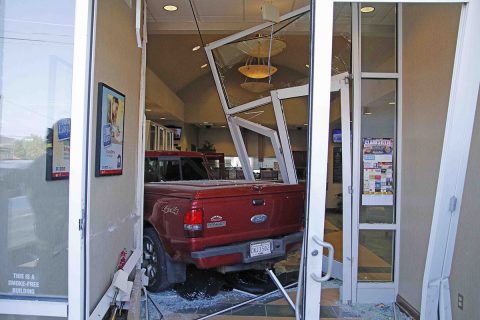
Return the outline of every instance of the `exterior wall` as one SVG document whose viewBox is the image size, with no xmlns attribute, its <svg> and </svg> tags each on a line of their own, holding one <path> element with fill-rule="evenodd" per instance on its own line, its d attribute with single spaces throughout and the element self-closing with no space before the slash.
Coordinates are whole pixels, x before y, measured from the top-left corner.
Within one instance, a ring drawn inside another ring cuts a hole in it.
<svg viewBox="0 0 480 320">
<path fill-rule="evenodd" d="M 401 228 L 399 290 L 399 295 L 415 308 L 420 311 L 422 284 L 438 177 L 449 97 L 459 19 L 460 5 L 415 5 L 404 5 L 403 26 L 403 138 L 402 171 Z"/>
<path fill-rule="evenodd" d="M 480 304 L 480 278 L 478 275 L 480 260 L 479 232 L 480 220 L 479 209 L 480 203 L 479 199 L 480 191 L 480 111 L 480 92 L 477 101 L 477 109 L 467 171 L 463 198 L 453 260 L 452 271 L 450 281 L 453 319 L 480 319 L 480 313 L 479 306 Z M 463 311 L 457 308 L 458 293 L 464 296 L 464 307 Z"/>
<path fill-rule="evenodd" d="M 137 161 L 137 152 L 139 128 L 138 124 L 140 85 L 141 49 L 137 48 L 135 32 L 135 5 L 130 9 L 124 1 L 105 0 L 97 2 L 96 35 L 94 66 L 94 101 L 92 123 L 92 139 L 90 143 L 92 164 L 95 158 L 95 138 L 97 102 L 97 88 L 98 82 L 103 82 L 125 94 L 124 163 L 123 175 L 107 177 L 95 177 L 93 164 L 90 168 L 91 186 L 89 208 L 89 237 L 88 242 L 90 253 L 88 287 L 89 285 L 89 305 L 90 311 L 94 308 L 110 284 L 118 262 L 121 249 L 133 250 L 135 243 L 134 224 L 139 219 L 136 215 Z"/>
</svg>

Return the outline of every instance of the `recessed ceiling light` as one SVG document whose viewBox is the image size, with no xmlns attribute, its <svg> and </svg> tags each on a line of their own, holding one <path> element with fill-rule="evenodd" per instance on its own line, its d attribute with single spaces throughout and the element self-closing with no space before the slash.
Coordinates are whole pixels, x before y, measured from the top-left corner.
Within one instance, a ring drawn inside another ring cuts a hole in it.
<svg viewBox="0 0 480 320">
<path fill-rule="evenodd" d="M 148 109 L 145 109 L 146 112 L 149 112 L 153 110 L 146 108 Z"/>
<path fill-rule="evenodd" d="M 306 64 L 305 67 L 308 68 L 310 67 L 309 64 Z"/>
<path fill-rule="evenodd" d="M 363 13 L 370 13 L 374 11 L 376 9 L 372 6 L 364 6 L 366 7 L 362 7 L 360 11 Z"/>
<path fill-rule="evenodd" d="M 162 8 L 164 8 L 164 10 L 169 11 L 175 11 L 179 8 L 177 6 L 173 5 L 166 5 Z"/>
<path fill-rule="evenodd" d="M 368 111 L 364 112 L 364 115 L 370 115 L 373 113 L 371 112 Z"/>
<path fill-rule="evenodd" d="M 223 125 L 222 124 L 221 128 L 225 128 L 227 126 Z"/>
<path fill-rule="evenodd" d="M 203 122 L 203 124 L 208 124 L 208 122 Z"/>
<path fill-rule="evenodd" d="M 200 46 L 196 46 L 192 48 L 192 51 L 196 51 L 200 49 L 202 47 Z"/>
<path fill-rule="evenodd" d="M 389 105 L 395 105 L 397 103 L 393 102 L 389 102 Z"/>
<path fill-rule="evenodd" d="M 306 124 L 305 122 L 304 126 L 308 126 L 307 122 Z"/>
<path fill-rule="evenodd" d="M 167 119 L 164 117 L 159 118 L 162 120 L 163 120 Z"/>
<path fill-rule="evenodd" d="M 204 64 L 200 67 L 202 68 L 206 68 L 208 65 L 209 64 Z"/>
</svg>

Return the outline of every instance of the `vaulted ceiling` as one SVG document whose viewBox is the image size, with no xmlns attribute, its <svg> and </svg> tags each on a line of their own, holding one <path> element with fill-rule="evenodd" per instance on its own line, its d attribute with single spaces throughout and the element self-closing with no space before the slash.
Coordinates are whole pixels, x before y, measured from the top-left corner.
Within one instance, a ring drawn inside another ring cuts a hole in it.
<svg viewBox="0 0 480 320">
<path fill-rule="evenodd" d="M 195 81 L 206 78 L 211 72 L 208 66 L 204 68 L 200 67 L 208 62 L 203 47 L 196 51 L 191 51 L 194 47 L 204 45 L 259 24 L 263 22 L 260 7 L 265 0 L 147 0 L 148 18 L 147 66 L 162 79 L 171 90 L 181 96 Z M 287 38 L 287 49 L 275 58 L 275 64 L 284 70 L 288 70 L 308 76 L 309 72 L 305 65 L 309 62 L 309 34 L 307 26 L 302 34 L 298 33 Z M 349 55 L 346 63 L 350 66 L 351 14 L 351 8 L 349 3 L 340 3 L 335 5 L 334 12 L 334 28 L 333 55 Z M 390 6 L 383 6 L 379 4 L 373 13 L 362 15 L 363 22 L 362 29 L 364 35 L 369 32 L 375 33 L 384 32 L 387 38 L 394 31 L 394 26 L 390 25 L 396 11 Z M 293 10 L 309 5 L 310 0 L 273 0 L 272 3 L 279 8 L 282 15 Z M 162 8 L 168 4 L 175 5 L 179 9 L 170 13 Z M 199 34 L 195 20 L 194 14 L 198 22 Z M 334 58 L 333 64 L 337 63 Z"/>
</svg>

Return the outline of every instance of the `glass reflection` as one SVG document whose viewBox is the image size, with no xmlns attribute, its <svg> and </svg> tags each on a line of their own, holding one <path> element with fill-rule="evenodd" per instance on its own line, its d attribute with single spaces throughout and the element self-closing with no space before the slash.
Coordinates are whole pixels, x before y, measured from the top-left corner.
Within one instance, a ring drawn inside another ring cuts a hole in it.
<svg viewBox="0 0 480 320">
<path fill-rule="evenodd" d="M 69 146 L 74 7 L 74 1 L 51 0 L 47 1 L 23 1 L 7 0 L 0 3 L 0 257 L 0 294 L 19 296 L 65 297 L 67 293 L 68 193 Z"/>
</svg>

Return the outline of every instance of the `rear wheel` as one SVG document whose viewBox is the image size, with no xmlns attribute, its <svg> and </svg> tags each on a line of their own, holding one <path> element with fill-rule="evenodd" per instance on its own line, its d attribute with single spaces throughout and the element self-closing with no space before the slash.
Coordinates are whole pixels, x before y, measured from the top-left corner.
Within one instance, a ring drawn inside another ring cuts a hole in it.
<svg viewBox="0 0 480 320">
<path fill-rule="evenodd" d="M 144 228 L 143 245 L 143 266 L 146 270 L 146 276 L 148 277 L 149 281 L 147 288 L 150 292 L 159 292 L 169 288 L 170 284 L 168 281 L 167 272 L 167 260 L 166 253 L 155 229 L 151 228 Z"/>
</svg>

